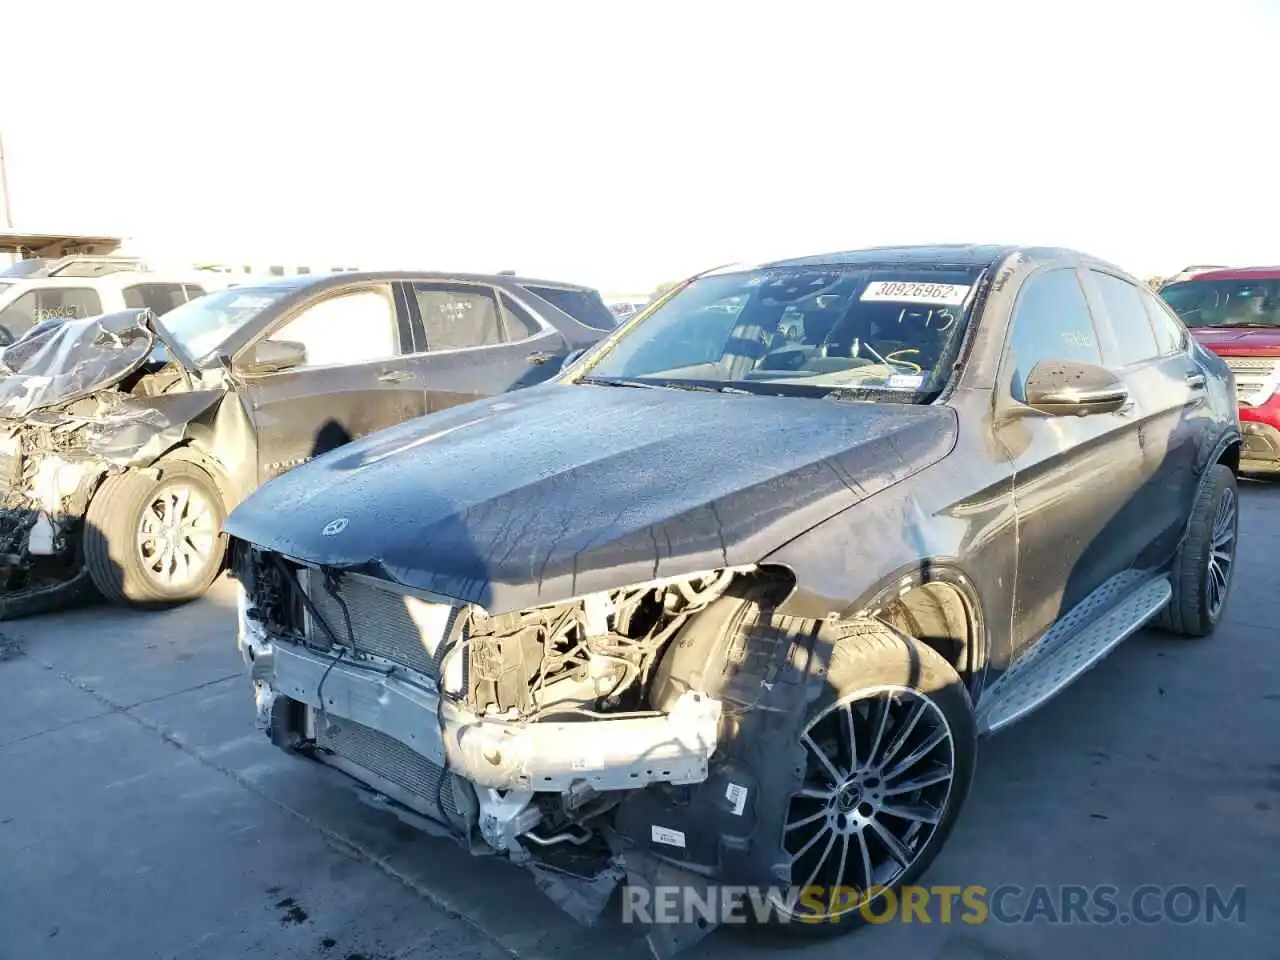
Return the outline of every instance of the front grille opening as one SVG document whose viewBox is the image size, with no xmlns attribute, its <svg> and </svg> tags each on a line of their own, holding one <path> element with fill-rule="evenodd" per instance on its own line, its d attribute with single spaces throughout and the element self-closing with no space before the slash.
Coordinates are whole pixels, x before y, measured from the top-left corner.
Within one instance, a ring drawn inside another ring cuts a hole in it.
<svg viewBox="0 0 1280 960">
<path fill-rule="evenodd" d="M 242 541 L 233 540 L 231 544 L 231 572 L 248 594 L 254 613 L 274 635 L 290 639 L 300 640 L 304 638 L 306 624 L 304 603 L 300 593 L 300 567 L 276 555 L 257 549 Z"/>
</svg>

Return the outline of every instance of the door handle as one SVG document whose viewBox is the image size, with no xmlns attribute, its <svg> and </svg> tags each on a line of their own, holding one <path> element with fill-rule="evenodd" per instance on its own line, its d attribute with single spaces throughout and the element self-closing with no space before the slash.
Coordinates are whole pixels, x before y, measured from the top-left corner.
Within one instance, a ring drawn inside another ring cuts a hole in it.
<svg viewBox="0 0 1280 960">
<path fill-rule="evenodd" d="M 407 371 L 399 370 L 386 371 L 378 375 L 378 381 L 385 383 L 399 383 L 411 379 L 413 375 Z"/>
<path fill-rule="evenodd" d="M 554 359 L 554 354 L 545 352 L 536 352 L 531 354 L 527 358 L 528 362 L 534 364 L 542 364 Z"/>
<path fill-rule="evenodd" d="M 1206 378 L 1205 374 L 1198 372 L 1191 372 L 1186 375 L 1186 384 L 1193 390 L 1201 390 L 1205 388 L 1206 384 Z"/>
</svg>

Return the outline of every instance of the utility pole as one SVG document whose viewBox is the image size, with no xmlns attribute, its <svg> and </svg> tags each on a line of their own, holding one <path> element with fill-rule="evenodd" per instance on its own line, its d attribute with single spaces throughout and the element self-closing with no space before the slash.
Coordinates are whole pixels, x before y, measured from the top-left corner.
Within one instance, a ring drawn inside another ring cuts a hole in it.
<svg viewBox="0 0 1280 960">
<path fill-rule="evenodd" d="M 0 192 L 3 196 L 3 213 L 5 229 L 12 229 L 13 225 L 11 210 L 7 171 L 2 135 L 0 135 Z"/>
</svg>

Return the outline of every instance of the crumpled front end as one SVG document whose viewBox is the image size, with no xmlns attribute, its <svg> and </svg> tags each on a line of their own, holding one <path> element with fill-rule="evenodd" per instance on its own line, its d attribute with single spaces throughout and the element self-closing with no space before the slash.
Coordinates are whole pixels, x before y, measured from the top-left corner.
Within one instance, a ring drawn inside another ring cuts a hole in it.
<svg viewBox="0 0 1280 960">
<path fill-rule="evenodd" d="M 0 618 L 29 615 L 90 590 L 79 558 L 79 540 L 88 499 L 108 466 L 88 451 L 86 431 L 60 417 L 35 415 L 23 424 L 0 421 Z"/>
<path fill-rule="evenodd" d="M 787 592 L 774 575 L 749 566 L 633 585 L 495 617 L 466 602 L 421 593 L 361 574 L 302 564 L 233 540 L 233 570 L 239 583 L 238 641 L 254 686 L 259 726 L 281 747 L 297 750 L 357 780 L 368 798 L 460 841 L 475 853 L 502 855 L 534 872 L 542 889 L 580 921 L 592 923 L 621 879 L 657 874 L 703 879 L 720 857 L 719 841 L 751 836 L 743 775 L 728 791 L 716 763 L 728 720 L 720 693 L 730 675 L 746 676 L 750 706 L 760 706 L 787 668 L 756 676 L 757 665 L 726 666 L 734 655 L 716 638 L 736 632 L 741 624 L 725 611 L 746 611 L 751 591 Z M 688 807 L 698 811 L 710 799 L 723 808 L 724 828 L 696 841 L 683 823 L 665 829 L 662 818 L 672 804 Z M 686 669 L 688 656 L 671 652 L 708 643 L 715 647 L 717 670 Z M 694 864 L 689 855 L 707 852 L 707 864 Z M 789 768 L 776 779 L 789 784 Z"/>
</svg>

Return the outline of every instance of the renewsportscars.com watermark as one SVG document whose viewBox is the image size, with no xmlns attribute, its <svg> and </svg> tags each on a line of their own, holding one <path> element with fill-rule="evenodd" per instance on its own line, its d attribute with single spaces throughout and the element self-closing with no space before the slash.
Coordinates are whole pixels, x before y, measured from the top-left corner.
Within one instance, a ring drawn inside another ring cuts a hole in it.
<svg viewBox="0 0 1280 960">
<path fill-rule="evenodd" d="M 953 885 L 907 886 L 897 890 L 873 887 L 865 895 L 856 888 L 811 886 L 800 889 L 780 887 L 715 886 L 700 890 L 681 886 L 659 886 L 652 890 L 628 885 L 623 890 L 623 921 L 650 924 L 779 922 L 821 922 L 830 915 L 834 922 L 861 920 L 872 924 L 901 923 L 1034 924 L 1064 925 L 1246 923 L 1246 887 L 1141 885 L 1128 891 L 1109 885 L 965 886 Z"/>
</svg>

